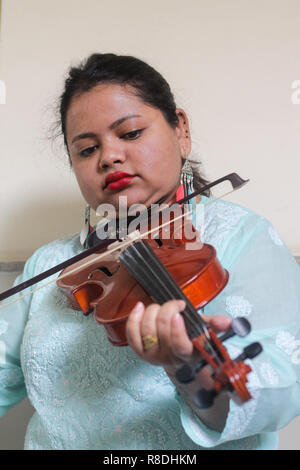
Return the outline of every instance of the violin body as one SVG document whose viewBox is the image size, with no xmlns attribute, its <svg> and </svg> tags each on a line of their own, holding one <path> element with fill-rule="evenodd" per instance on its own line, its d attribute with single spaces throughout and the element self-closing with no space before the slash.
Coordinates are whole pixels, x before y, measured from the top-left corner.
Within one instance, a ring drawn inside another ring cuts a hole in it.
<svg viewBox="0 0 300 470">
<path fill-rule="evenodd" d="M 94 312 L 95 321 L 105 326 L 108 337 L 112 344 L 119 346 L 127 345 L 125 330 L 126 322 L 130 313 L 138 301 L 142 301 L 147 306 L 154 301 L 114 254 L 109 254 L 98 262 L 97 258 L 98 252 L 87 258 L 92 264 L 75 274 L 58 279 L 57 284 L 65 293 L 74 309 L 81 309 L 84 315 Z M 217 258 L 215 249 L 212 245 L 200 243 L 196 241 L 190 242 L 193 249 L 186 249 L 186 240 L 172 238 L 160 240 L 159 244 L 157 240 L 149 238 L 147 242 L 181 289 L 197 310 L 201 309 L 216 296 L 226 285 L 229 277 L 228 273 L 221 265 Z M 66 268 L 62 274 L 67 274 L 71 268 Z M 91 262 L 95 257 L 95 263 Z M 76 263 L 72 268 L 76 268 Z"/>
</svg>

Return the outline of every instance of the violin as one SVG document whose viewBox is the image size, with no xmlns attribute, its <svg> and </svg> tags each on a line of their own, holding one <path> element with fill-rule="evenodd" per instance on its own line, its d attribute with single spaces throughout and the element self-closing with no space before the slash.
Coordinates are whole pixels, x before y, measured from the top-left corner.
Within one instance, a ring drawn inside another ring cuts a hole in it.
<svg viewBox="0 0 300 470">
<path fill-rule="evenodd" d="M 245 347 L 242 353 L 235 359 L 231 359 L 223 343 L 234 334 L 243 337 L 250 333 L 251 325 L 245 318 L 234 318 L 230 329 L 219 335 L 213 331 L 198 312 L 222 291 L 228 282 L 229 274 L 222 266 L 217 257 L 215 248 L 208 244 L 201 244 L 196 238 L 192 242 L 184 237 L 185 214 L 181 213 L 181 222 L 176 224 L 174 219 L 170 221 L 170 238 L 164 239 L 162 226 L 155 227 L 145 234 L 130 234 L 124 242 L 117 238 L 102 241 L 84 252 L 33 278 L 0 294 L 1 300 L 63 269 L 56 282 L 58 287 L 62 289 L 74 309 L 80 309 L 85 316 L 93 312 L 96 322 L 104 326 L 109 340 L 115 346 L 127 345 L 125 329 L 129 314 L 139 300 L 148 305 L 153 302 L 161 304 L 173 299 L 185 300 L 186 306 L 182 314 L 187 332 L 198 354 L 197 361 L 183 365 L 176 373 L 177 380 L 182 383 L 188 383 L 195 379 L 197 373 L 208 364 L 212 372 L 213 386 L 211 390 L 201 389 L 195 394 L 194 401 L 199 408 L 209 408 L 220 392 L 225 391 L 232 394 L 239 403 L 244 403 L 252 398 L 247 386 L 247 376 L 251 371 L 251 367 L 243 361 L 256 357 L 262 350 L 260 343 L 253 343 Z M 238 189 L 248 181 L 240 178 L 235 172 L 207 185 L 176 203 L 184 208 L 184 204 L 190 199 L 225 180 L 229 180 L 234 190 Z M 186 250 L 187 242 L 193 246 Z M 178 238 L 178 229 L 182 236 Z"/>
<path fill-rule="evenodd" d="M 184 300 L 187 306 L 182 313 L 188 335 L 202 360 L 192 365 L 187 364 L 177 371 L 177 380 L 184 384 L 192 381 L 204 366 L 209 365 L 213 372 L 213 389 L 208 391 L 204 389 L 199 390 L 193 399 L 199 408 L 206 408 L 212 405 L 216 396 L 222 391 L 234 392 L 242 403 L 247 402 L 251 397 L 246 385 L 247 375 L 251 370 L 250 366 L 243 361 L 247 358 L 253 358 L 263 350 L 259 342 L 247 346 L 238 358 L 232 360 L 222 342 L 234 335 L 245 336 L 251 331 L 250 323 L 244 318 L 235 318 L 230 329 L 218 337 L 197 311 L 204 307 L 222 291 L 228 282 L 229 274 L 222 266 L 217 257 L 215 248 L 209 244 L 203 244 L 194 237 L 194 242 L 185 238 L 185 226 L 184 207 L 180 222 L 175 225 L 174 219 L 170 221 L 170 230 L 168 238 L 164 237 L 162 225 L 153 228 L 141 236 L 136 231 L 137 239 L 129 235 L 128 244 L 119 248 L 120 242 L 114 242 L 115 251 L 106 253 L 106 248 L 90 256 L 89 262 L 80 269 L 80 262 L 64 270 L 61 277 L 57 280 L 57 284 L 63 291 L 74 309 L 80 309 L 85 316 L 93 312 L 95 321 L 104 326 L 109 340 L 114 346 L 127 346 L 126 331 L 126 323 L 130 313 L 139 300 L 146 306 L 153 302 L 161 304 L 173 299 Z"/>
</svg>

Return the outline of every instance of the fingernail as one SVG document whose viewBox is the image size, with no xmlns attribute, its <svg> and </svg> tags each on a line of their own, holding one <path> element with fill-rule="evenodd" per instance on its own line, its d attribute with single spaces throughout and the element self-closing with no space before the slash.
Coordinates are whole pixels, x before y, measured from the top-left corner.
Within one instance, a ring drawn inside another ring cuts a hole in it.
<svg viewBox="0 0 300 470">
<path fill-rule="evenodd" d="M 144 306 L 143 302 L 140 301 L 138 302 L 137 303 L 132 311 L 133 314 L 137 315 L 141 314 L 144 310 Z"/>
<path fill-rule="evenodd" d="M 177 327 L 181 326 L 180 320 L 181 316 L 180 313 L 176 313 L 173 317 L 172 319 L 174 327 L 179 328 Z"/>
</svg>

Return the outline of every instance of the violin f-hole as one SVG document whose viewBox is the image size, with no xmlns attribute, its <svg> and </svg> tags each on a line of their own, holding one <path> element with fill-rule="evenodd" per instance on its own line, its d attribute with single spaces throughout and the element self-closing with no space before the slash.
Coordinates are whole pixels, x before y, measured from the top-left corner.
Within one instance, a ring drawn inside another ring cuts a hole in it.
<svg viewBox="0 0 300 470">
<path fill-rule="evenodd" d="M 157 244 L 159 247 L 163 246 L 163 243 L 161 239 L 157 237 L 158 238 L 154 238 L 154 240 Z"/>
<path fill-rule="evenodd" d="M 121 265 L 118 265 L 115 271 L 110 271 L 108 267 L 106 266 L 102 266 L 98 267 L 93 271 L 89 274 L 88 279 L 93 279 L 95 275 L 96 272 L 99 271 L 103 272 L 106 276 L 111 277 L 117 272 L 120 266 Z"/>
<path fill-rule="evenodd" d="M 93 308 L 91 302 L 101 297 L 103 293 L 103 289 L 98 283 L 92 282 L 85 282 L 84 285 L 80 286 L 73 291 L 73 295 L 76 300 L 79 307 L 85 316 L 93 312 Z"/>
</svg>

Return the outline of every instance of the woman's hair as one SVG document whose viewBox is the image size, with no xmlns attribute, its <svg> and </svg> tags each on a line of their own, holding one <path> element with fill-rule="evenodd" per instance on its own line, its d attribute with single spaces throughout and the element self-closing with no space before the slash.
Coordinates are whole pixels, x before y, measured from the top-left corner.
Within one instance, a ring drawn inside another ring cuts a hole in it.
<svg viewBox="0 0 300 470">
<path fill-rule="evenodd" d="M 136 95 L 145 103 L 150 105 L 160 110 L 171 127 L 174 128 L 178 125 L 179 120 L 176 112 L 176 105 L 169 85 L 162 75 L 149 65 L 141 60 L 131 56 L 126 56 L 109 53 L 104 54 L 96 53 L 90 56 L 77 67 L 71 67 L 67 78 L 65 82 L 65 87 L 60 99 L 59 105 L 60 123 L 65 145 L 68 151 L 66 135 L 66 117 L 72 98 L 75 96 L 88 91 L 99 84 L 106 83 L 125 85 L 130 85 L 136 91 Z M 204 186 L 207 182 L 200 174 L 198 168 L 200 162 L 189 160 L 193 169 L 195 189 L 199 189 Z"/>
</svg>

